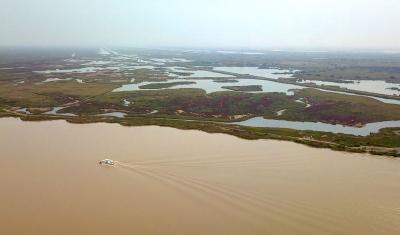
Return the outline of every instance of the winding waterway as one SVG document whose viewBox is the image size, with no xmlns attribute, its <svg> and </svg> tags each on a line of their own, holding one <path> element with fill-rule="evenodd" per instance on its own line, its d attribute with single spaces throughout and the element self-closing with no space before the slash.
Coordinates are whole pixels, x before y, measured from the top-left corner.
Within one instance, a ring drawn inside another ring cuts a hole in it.
<svg viewBox="0 0 400 235">
<path fill-rule="evenodd" d="M 345 126 L 337 124 L 330 124 L 319 122 L 306 122 L 292 121 L 269 119 L 265 119 L 262 117 L 256 117 L 240 122 L 232 123 L 235 124 L 253 127 L 283 128 L 287 128 L 299 130 L 306 130 L 326 132 L 348 134 L 360 136 L 367 136 L 373 133 L 378 133 L 381 129 L 385 128 L 389 128 L 400 127 L 400 121 L 388 121 L 372 123 L 369 123 L 362 127 L 357 127 Z"/>
</svg>

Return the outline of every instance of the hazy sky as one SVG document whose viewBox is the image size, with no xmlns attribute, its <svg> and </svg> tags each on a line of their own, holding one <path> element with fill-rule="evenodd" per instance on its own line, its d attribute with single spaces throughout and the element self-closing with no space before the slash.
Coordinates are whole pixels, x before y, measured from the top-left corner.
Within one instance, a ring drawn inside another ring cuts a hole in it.
<svg viewBox="0 0 400 235">
<path fill-rule="evenodd" d="M 400 0 L 162 0 L 17 0 L 0 0 L 0 45 L 27 46 L 126 46 L 149 47 L 171 46 L 176 47 L 216 47 L 281 48 L 386 49 L 400 49 Z"/>
</svg>

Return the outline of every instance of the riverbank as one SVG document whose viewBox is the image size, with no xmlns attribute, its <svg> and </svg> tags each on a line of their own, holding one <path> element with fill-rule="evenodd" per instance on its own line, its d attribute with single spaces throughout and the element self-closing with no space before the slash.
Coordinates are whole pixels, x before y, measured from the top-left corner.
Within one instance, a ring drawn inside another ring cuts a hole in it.
<svg viewBox="0 0 400 235">
<path fill-rule="evenodd" d="M 400 135 L 398 135 L 399 128 L 393 128 L 383 129 L 378 133 L 372 134 L 368 136 L 357 136 L 345 134 L 339 134 L 324 132 L 278 128 L 252 127 L 231 124 L 222 122 L 201 120 L 189 120 L 174 118 L 168 118 L 145 116 L 129 116 L 121 118 L 106 116 L 73 116 L 51 115 L 28 115 L 15 112 L 8 112 L 2 117 L 17 117 L 25 121 L 65 120 L 71 123 L 79 123 L 83 124 L 92 123 L 117 123 L 124 126 L 147 126 L 152 125 L 170 127 L 186 130 L 198 130 L 210 133 L 223 133 L 250 140 L 267 139 L 284 140 L 299 143 L 318 148 L 328 148 L 334 150 L 351 152 L 368 153 L 376 155 L 383 155 L 396 157 L 400 157 Z"/>
</svg>

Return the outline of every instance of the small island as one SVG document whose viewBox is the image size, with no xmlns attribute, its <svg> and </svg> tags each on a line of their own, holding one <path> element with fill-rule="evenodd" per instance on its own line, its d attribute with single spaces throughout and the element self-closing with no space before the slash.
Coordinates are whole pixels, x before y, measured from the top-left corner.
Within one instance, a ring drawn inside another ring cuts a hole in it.
<svg viewBox="0 0 400 235">
<path fill-rule="evenodd" d="M 400 88 L 396 87 L 392 87 L 388 88 L 385 88 L 389 90 L 400 91 Z"/>
<path fill-rule="evenodd" d="M 223 86 L 222 88 L 234 91 L 253 92 L 251 91 L 263 91 L 261 85 L 250 85 L 246 86 Z"/>
<path fill-rule="evenodd" d="M 233 79 L 221 79 L 219 80 L 213 80 L 214 82 L 219 83 L 236 83 L 240 81 Z"/>
<path fill-rule="evenodd" d="M 182 72 L 174 71 L 170 73 L 180 76 L 187 77 L 188 77 L 194 74 L 190 72 Z"/>
<path fill-rule="evenodd" d="M 189 81 L 185 82 L 179 82 L 161 83 L 153 83 L 140 86 L 138 87 L 141 89 L 159 89 L 168 88 L 180 85 L 185 85 L 196 84 L 196 82 L 192 82 Z"/>
</svg>

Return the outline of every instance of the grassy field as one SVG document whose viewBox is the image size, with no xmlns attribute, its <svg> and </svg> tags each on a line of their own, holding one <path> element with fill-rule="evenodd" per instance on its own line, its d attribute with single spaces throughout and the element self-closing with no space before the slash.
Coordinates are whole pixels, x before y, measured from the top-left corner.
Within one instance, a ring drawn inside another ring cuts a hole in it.
<svg viewBox="0 0 400 235">
<path fill-rule="evenodd" d="M 215 118 L 225 120 L 229 120 L 237 116 L 244 116 L 248 117 L 257 116 L 263 116 L 269 118 L 299 121 L 320 121 L 328 123 L 337 123 L 351 125 L 390 120 L 398 120 L 400 116 L 400 105 L 388 104 L 366 97 L 339 94 L 312 89 L 305 89 L 297 91 L 293 97 L 285 95 L 284 93 L 254 93 L 232 92 L 219 92 L 208 94 L 201 90 L 197 89 L 184 89 L 172 90 L 143 91 L 108 93 L 104 95 L 96 97 L 94 100 L 102 104 L 112 104 L 119 109 L 129 112 L 131 110 L 159 110 L 158 115 L 172 115 L 178 117 L 182 116 L 195 118 L 200 117 L 210 119 Z M 124 99 L 135 104 L 129 107 L 124 107 L 122 102 Z M 283 109 L 287 110 L 281 115 L 277 117 L 277 112 Z M 308 108 L 305 103 L 296 102 L 300 98 L 310 105 Z"/>
<path fill-rule="evenodd" d="M 143 91 L 109 93 L 99 96 L 94 99 L 99 104 L 112 104 L 119 109 L 134 112 L 138 110 L 158 110 L 158 115 L 165 115 L 179 117 L 203 118 L 210 119 L 226 120 L 237 119 L 245 116 L 274 114 L 283 107 L 301 107 L 301 105 L 283 93 L 265 93 L 257 94 L 237 92 L 219 92 L 207 94 L 203 90 L 197 89 L 171 89 L 167 90 Z M 123 106 L 123 100 L 127 100 L 134 104 L 131 106 Z"/>
<path fill-rule="evenodd" d="M 314 89 L 303 89 L 295 93 L 295 98 L 306 100 L 311 106 L 307 108 L 301 108 L 289 109 L 281 116 L 278 118 L 289 120 L 314 121 L 320 121 L 330 123 L 337 123 L 350 125 L 354 125 L 358 123 L 364 124 L 366 123 L 391 120 L 398 120 L 400 116 L 400 106 L 393 104 L 387 104 L 371 98 L 359 96 L 338 94 L 331 92 L 326 92 Z"/>
<path fill-rule="evenodd" d="M 174 89 L 147 91 L 117 92 L 110 92 L 120 84 L 99 82 L 95 83 L 79 83 L 74 80 L 58 82 L 16 84 L 12 82 L 0 81 L 0 101 L 8 106 L 23 107 L 44 107 L 57 106 L 73 102 L 80 101 L 80 103 L 65 110 L 76 114 L 87 113 L 102 113 L 104 109 L 118 110 L 134 114 L 145 114 L 157 109 L 159 115 L 183 117 L 214 119 L 227 121 L 231 120 L 247 118 L 255 116 L 261 116 L 278 119 L 300 121 L 320 121 L 328 123 L 337 123 L 349 125 L 363 124 L 373 122 L 400 119 L 400 105 L 388 104 L 366 97 L 339 94 L 312 89 L 305 89 L 297 91 L 293 97 L 287 95 L 283 93 L 256 93 L 234 92 L 219 92 L 208 94 L 199 89 Z M 295 101 L 300 99 L 306 101 L 310 107 Z M 287 109 L 282 115 L 277 116 L 277 111 Z M 124 100 L 129 101 L 132 105 L 124 105 Z"/>
<path fill-rule="evenodd" d="M 322 68 L 314 69 L 310 68 L 300 73 L 298 73 L 296 77 L 301 79 L 308 80 L 318 80 L 329 81 L 354 80 L 382 80 L 393 83 L 400 83 L 400 68 L 370 67 L 350 67 L 328 68 Z"/>
</svg>

